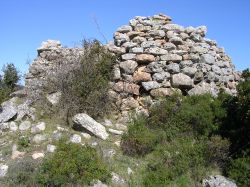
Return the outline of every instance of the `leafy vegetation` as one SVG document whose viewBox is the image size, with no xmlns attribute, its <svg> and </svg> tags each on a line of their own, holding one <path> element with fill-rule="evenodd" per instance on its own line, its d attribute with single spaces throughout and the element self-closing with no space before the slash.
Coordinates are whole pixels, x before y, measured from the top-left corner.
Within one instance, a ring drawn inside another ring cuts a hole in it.
<svg viewBox="0 0 250 187">
<path fill-rule="evenodd" d="M 14 91 L 17 84 L 20 79 L 20 75 L 15 66 L 13 65 L 15 64 L 10 63 L 3 67 L 2 72 L 3 70 L 3 74 L 2 78 L 0 75 L 0 104 L 9 98 L 9 94 Z"/>
<path fill-rule="evenodd" d="M 88 185 L 94 180 L 98 179 L 104 182 L 107 182 L 111 176 L 106 166 L 102 161 L 95 149 L 88 147 L 84 147 L 78 144 L 68 143 L 64 143 L 62 139 L 58 145 L 55 153 L 46 159 L 42 164 L 39 171 L 38 178 L 39 183 L 43 186 L 61 186 Z"/>
<path fill-rule="evenodd" d="M 22 136 L 18 138 L 18 143 L 17 141 L 19 149 L 21 150 L 30 146 L 30 141 L 29 137 L 25 136 Z"/>
<path fill-rule="evenodd" d="M 12 163 L 9 167 L 8 174 L 6 178 L 5 179 L 5 186 L 8 187 L 16 186 L 23 187 L 36 187 L 38 186 L 36 176 L 37 170 L 40 164 L 40 161 L 34 160 L 30 157 L 28 157 L 23 159 L 22 159 Z"/>
<path fill-rule="evenodd" d="M 86 186 L 90 185 L 93 181 L 97 180 L 101 180 L 103 182 L 107 182 L 111 179 L 111 175 L 106 166 L 97 153 L 95 149 L 77 144 L 67 143 L 62 139 L 58 142 L 56 151 L 52 154 L 47 156 L 44 160 L 34 160 L 30 157 L 26 157 L 17 161 L 12 163 L 9 167 L 9 171 L 7 177 L 5 177 L 4 182 L 5 186 L 22 186 L 28 187 L 51 186 L 55 187 L 68 186 Z"/>
<path fill-rule="evenodd" d="M 61 98 L 60 102 L 57 107 L 57 113 L 61 116 L 66 118 L 67 122 L 74 114 L 82 112 L 86 112 L 90 115 L 95 118 L 101 117 L 109 112 L 111 104 L 108 95 L 109 83 L 111 79 L 113 64 L 115 61 L 115 57 L 108 52 L 98 41 L 84 41 L 83 45 L 84 53 L 81 58 L 76 60 L 73 65 L 69 63 L 63 67 L 59 66 L 57 70 L 56 76 L 48 80 L 45 90 L 48 93 L 52 92 L 56 90 L 61 92 Z"/>
<path fill-rule="evenodd" d="M 221 92 L 216 99 L 207 94 L 198 96 L 188 96 L 184 97 L 179 95 L 172 96 L 163 100 L 151 108 L 149 117 L 145 118 L 137 118 L 129 125 L 128 132 L 122 136 L 122 149 L 124 154 L 132 156 L 138 155 L 143 156 L 145 160 L 149 159 L 147 163 L 147 167 L 142 171 L 144 186 L 197 186 L 204 177 L 212 172 L 217 171 L 224 173 L 227 176 L 236 181 L 237 185 L 245 187 L 250 185 L 249 178 L 250 169 L 249 162 L 250 139 L 249 135 L 250 113 L 250 74 L 249 70 L 244 70 L 243 75 L 244 79 L 237 86 L 238 92 L 238 96 L 231 96 Z"/>
</svg>

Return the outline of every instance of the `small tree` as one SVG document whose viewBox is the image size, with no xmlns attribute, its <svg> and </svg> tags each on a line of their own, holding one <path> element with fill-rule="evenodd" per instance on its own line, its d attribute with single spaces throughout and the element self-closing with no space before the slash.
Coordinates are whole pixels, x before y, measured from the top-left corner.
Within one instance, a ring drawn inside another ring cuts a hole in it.
<svg viewBox="0 0 250 187">
<path fill-rule="evenodd" d="M 3 71 L 4 75 L 3 74 L 2 84 L 7 87 L 13 90 L 15 87 L 17 83 L 20 79 L 20 77 L 19 73 L 13 63 L 10 63 L 3 67 Z"/>
</svg>

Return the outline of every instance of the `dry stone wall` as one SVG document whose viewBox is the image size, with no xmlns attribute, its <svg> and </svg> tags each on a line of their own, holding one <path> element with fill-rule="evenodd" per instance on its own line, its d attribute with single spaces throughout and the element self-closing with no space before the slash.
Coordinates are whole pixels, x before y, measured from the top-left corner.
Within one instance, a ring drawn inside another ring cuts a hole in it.
<svg viewBox="0 0 250 187">
<path fill-rule="evenodd" d="M 240 79 L 240 73 L 236 71 L 229 56 L 225 53 L 223 48 L 217 46 L 216 41 L 205 38 L 207 29 L 204 25 L 196 28 L 190 26 L 186 27 L 171 23 L 171 17 L 161 14 L 148 17 L 144 17 L 138 16 L 129 21 L 128 25 L 121 26 L 114 34 L 114 41 L 106 45 L 108 50 L 117 55 L 117 62 L 114 66 L 112 88 L 109 93 L 121 111 L 121 116 L 128 116 L 129 111 L 134 109 L 139 112 L 147 113 L 148 106 L 155 102 L 157 97 L 163 97 L 171 95 L 176 92 L 180 92 L 186 95 L 209 93 L 216 96 L 221 88 L 231 94 L 236 94 L 236 87 L 237 83 Z M 54 70 L 58 68 L 58 64 L 73 63 L 80 58 L 83 53 L 83 49 L 79 48 L 63 48 L 59 41 L 48 40 L 47 42 L 43 42 L 41 47 L 38 50 L 38 56 L 32 64 L 26 77 L 26 88 L 35 93 L 49 75 L 53 75 Z"/>
<path fill-rule="evenodd" d="M 170 17 L 165 15 L 160 14 L 149 17 L 144 17 L 138 16 L 131 20 L 128 25 L 121 26 L 114 34 L 114 42 L 108 43 L 108 49 L 119 56 L 119 60 L 114 69 L 114 81 L 112 94 L 119 93 L 119 99 L 123 109 L 134 108 L 141 110 L 145 110 L 145 100 L 150 103 L 154 102 L 154 98 L 168 96 L 176 92 L 181 92 L 186 95 L 209 93 L 216 96 L 221 88 L 231 94 L 236 94 L 236 87 L 237 83 L 240 79 L 240 73 L 235 71 L 235 68 L 231 61 L 230 57 L 225 53 L 223 48 L 217 46 L 216 41 L 205 38 L 207 29 L 204 25 L 196 28 L 190 26 L 185 28 L 185 27 L 172 23 Z"/>
<path fill-rule="evenodd" d="M 37 49 L 38 54 L 37 58 L 33 61 L 29 68 L 29 70 L 25 78 L 25 87 L 29 95 L 33 97 L 37 97 L 40 93 L 42 86 L 47 83 L 48 78 L 53 78 L 58 71 L 57 71 L 60 67 L 61 71 L 63 69 L 68 70 L 64 68 L 66 64 L 67 65 L 67 69 L 71 64 L 73 68 L 75 63 L 80 61 L 81 56 L 83 53 L 83 49 L 81 48 L 68 48 L 62 47 L 60 41 L 53 40 L 49 40 L 45 42 L 42 42 L 41 46 Z"/>
</svg>

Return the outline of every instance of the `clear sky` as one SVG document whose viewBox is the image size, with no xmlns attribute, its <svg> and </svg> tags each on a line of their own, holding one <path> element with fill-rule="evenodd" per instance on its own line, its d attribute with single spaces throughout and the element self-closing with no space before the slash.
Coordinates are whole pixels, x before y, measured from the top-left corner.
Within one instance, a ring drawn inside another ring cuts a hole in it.
<svg viewBox="0 0 250 187">
<path fill-rule="evenodd" d="M 3 64 L 13 62 L 21 72 L 25 73 L 28 70 L 27 59 L 33 60 L 37 55 L 36 50 L 40 45 L 43 40 L 52 39 L 60 40 L 64 46 L 73 46 L 79 44 L 80 40 L 84 38 L 96 38 L 105 43 L 105 41 L 98 30 L 94 20 L 97 20 L 101 31 L 108 40 L 112 40 L 113 32 L 120 26 L 128 23 L 129 20 L 136 16 L 150 16 L 159 13 L 163 13 L 172 17 L 173 22 L 185 26 L 195 26 L 206 25 L 208 28 L 207 38 L 216 40 L 220 46 L 224 47 L 226 51 L 231 57 L 237 69 L 242 70 L 250 67 L 250 62 L 249 58 L 250 52 L 250 0 L 104 0 L 22 0 L 0 0 L 0 68 Z"/>
</svg>

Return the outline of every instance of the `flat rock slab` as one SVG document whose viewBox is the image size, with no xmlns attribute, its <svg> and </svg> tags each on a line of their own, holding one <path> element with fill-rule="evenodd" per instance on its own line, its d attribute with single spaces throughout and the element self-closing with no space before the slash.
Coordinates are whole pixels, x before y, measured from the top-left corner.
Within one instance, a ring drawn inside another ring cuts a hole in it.
<svg viewBox="0 0 250 187">
<path fill-rule="evenodd" d="M 8 101 L 4 102 L 1 106 L 0 111 L 0 123 L 2 123 L 7 122 L 13 118 L 17 115 L 17 109 L 14 103 L 10 101 Z"/>
<path fill-rule="evenodd" d="M 97 122 L 92 118 L 86 114 L 84 113 L 79 113 L 81 114 L 77 114 L 73 117 L 74 127 L 77 129 L 82 128 L 90 132 L 96 136 L 104 140 L 106 140 L 108 137 L 109 136 L 104 126 Z"/>
</svg>

